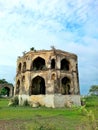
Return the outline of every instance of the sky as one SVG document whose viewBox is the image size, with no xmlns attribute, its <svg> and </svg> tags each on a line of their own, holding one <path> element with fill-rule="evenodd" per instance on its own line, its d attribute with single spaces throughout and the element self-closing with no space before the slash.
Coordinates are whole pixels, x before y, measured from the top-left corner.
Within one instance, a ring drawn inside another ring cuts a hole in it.
<svg viewBox="0 0 98 130">
<path fill-rule="evenodd" d="M 0 79 L 5 79 L 9 82 L 15 84 L 16 66 L 17 57 L 22 55 L 24 51 L 28 52 L 29 51 L 31 47 L 33 47 L 37 50 L 45 49 L 47 50 L 51 49 L 51 46 L 53 46 L 57 49 L 60 49 L 69 52 L 77 54 L 78 58 L 79 81 L 81 94 L 88 94 L 88 92 L 89 88 L 93 85 L 97 85 L 98 83 L 98 27 L 98 0 L 0 0 Z"/>
</svg>

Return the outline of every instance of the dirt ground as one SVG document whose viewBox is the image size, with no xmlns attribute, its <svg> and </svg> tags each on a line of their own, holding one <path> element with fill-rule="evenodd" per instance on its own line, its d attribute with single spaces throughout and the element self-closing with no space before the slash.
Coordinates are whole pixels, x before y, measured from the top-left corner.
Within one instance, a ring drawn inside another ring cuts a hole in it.
<svg viewBox="0 0 98 130">
<path fill-rule="evenodd" d="M 26 128 L 25 127 L 25 123 L 28 123 L 25 121 L 20 120 L 22 121 L 19 120 L 8 120 L 10 121 L 6 120 L 8 121 L 4 120 L 0 120 L 0 130 L 25 130 Z"/>
</svg>

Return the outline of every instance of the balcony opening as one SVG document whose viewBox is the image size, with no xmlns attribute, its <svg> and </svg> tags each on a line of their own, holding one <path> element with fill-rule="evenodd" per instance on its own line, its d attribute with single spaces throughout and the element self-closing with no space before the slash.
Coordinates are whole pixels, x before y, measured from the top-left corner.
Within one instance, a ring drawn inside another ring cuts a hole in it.
<svg viewBox="0 0 98 130">
<path fill-rule="evenodd" d="M 42 58 L 39 57 L 37 58 L 33 61 L 33 70 L 44 70 L 45 68 L 45 60 Z"/>
<path fill-rule="evenodd" d="M 67 59 L 62 59 L 64 60 L 61 60 L 61 70 L 65 70 L 68 71 L 69 69 L 69 61 L 65 60 Z"/>
</svg>

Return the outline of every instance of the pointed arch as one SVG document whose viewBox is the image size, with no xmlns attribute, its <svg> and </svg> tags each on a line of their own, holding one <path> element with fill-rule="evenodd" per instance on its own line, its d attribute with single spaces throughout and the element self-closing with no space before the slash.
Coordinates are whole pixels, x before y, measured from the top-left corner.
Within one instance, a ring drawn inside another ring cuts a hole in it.
<svg viewBox="0 0 98 130">
<path fill-rule="evenodd" d="M 68 71 L 69 70 L 69 66 L 70 64 L 68 60 L 64 59 L 62 59 L 61 62 L 61 70 L 65 70 Z"/>
<path fill-rule="evenodd" d="M 61 89 L 61 93 L 65 95 L 69 95 L 70 93 L 70 82 L 71 82 L 69 78 L 68 77 L 64 77 L 63 79 L 62 77 L 61 84 L 62 84 Z"/>
<path fill-rule="evenodd" d="M 33 70 L 44 70 L 45 68 L 45 60 L 43 58 L 39 57 L 38 57 L 33 61 L 32 66 Z"/>
<path fill-rule="evenodd" d="M 30 91 L 31 95 L 34 95 L 45 94 L 45 88 L 46 90 L 45 86 L 45 82 L 44 78 L 40 77 L 41 76 L 37 76 L 33 79 L 32 80 L 31 93 Z"/>
</svg>

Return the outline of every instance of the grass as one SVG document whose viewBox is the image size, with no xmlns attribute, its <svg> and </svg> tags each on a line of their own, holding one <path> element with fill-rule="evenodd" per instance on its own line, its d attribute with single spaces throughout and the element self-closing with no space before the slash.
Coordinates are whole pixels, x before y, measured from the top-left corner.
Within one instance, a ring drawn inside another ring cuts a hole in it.
<svg viewBox="0 0 98 130">
<path fill-rule="evenodd" d="M 98 96 L 90 96 L 85 98 L 86 102 L 86 107 L 88 110 L 92 110 L 97 120 L 98 120 Z"/>
<path fill-rule="evenodd" d="M 65 108 L 54 108 L 56 109 L 51 108 L 39 107 L 40 108 L 24 107 L 18 107 L 20 106 L 12 107 L 8 107 L 8 103 L 10 99 L 8 99 L 0 98 L 0 130 L 93 130 L 93 128 L 96 130 L 97 130 L 98 120 L 98 97 L 87 97 L 85 98 L 86 102 L 86 108 L 88 112 L 88 115 L 90 112 L 88 111 L 92 110 L 93 113 L 95 118 L 94 123 L 96 123 L 95 126 L 93 126 L 89 123 L 93 123 L 89 120 L 89 116 L 87 115 L 83 115 L 80 110 L 80 108 L 69 108 L 71 109 Z"/>
</svg>

